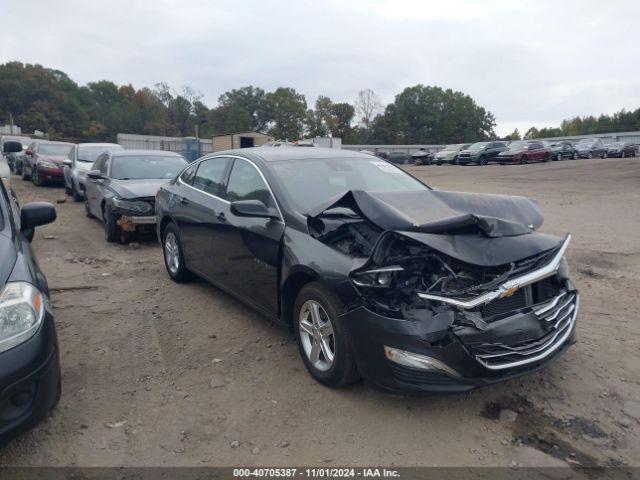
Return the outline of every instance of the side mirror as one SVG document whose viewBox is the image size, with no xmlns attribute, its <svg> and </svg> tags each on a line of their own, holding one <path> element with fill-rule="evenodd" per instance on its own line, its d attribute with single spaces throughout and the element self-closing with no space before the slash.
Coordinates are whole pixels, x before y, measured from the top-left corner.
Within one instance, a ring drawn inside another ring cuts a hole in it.
<svg viewBox="0 0 640 480">
<path fill-rule="evenodd" d="M 33 154 L 33 150 L 29 149 L 28 148 L 25 152 L 26 155 L 32 156 Z"/>
<path fill-rule="evenodd" d="M 103 178 L 101 173 L 100 170 L 92 170 L 87 173 L 87 177 L 94 180 L 102 179 Z"/>
<path fill-rule="evenodd" d="M 33 238 L 35 227 L 53 222 L 57 216 L 55 208 L 51 203 L 45 202 L 34 202 L 25 205 L 21 210 L 21 231 L 30 242 Z"/>
<path fill-rule="evenodd" d="M 3 143 L 3 153 L 10 153 L 21 152 L 22 150 L 22 145 L 20 142 L 12 141 L 8 141 Z"/>
<path fill-rule="evenodd" d="M 67 166 L 71 166 L 72 165 L 72 161 L 69 159 L 64 159 L 63 162 L 63 164 Z"/>
<path fill-rule="evenodd" d="M 239 201 L 231 202 L 230 208 L 232 213 L 237 216 L 244 217 L 269 218 L 279 218 L 277 213 L 272 209 L 267 207 L 262 201 L 256 200 L 243 200 Z"/>
</svg>

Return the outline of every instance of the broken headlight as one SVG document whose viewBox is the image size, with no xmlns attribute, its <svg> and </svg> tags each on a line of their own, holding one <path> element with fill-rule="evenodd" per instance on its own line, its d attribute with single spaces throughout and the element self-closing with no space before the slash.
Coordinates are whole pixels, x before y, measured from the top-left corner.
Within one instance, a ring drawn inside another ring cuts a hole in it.
<svg viewBox="0 0 640 480">
<path fill-rule="evenodd" d="M 152 205 L 148 203 L 141 201 L 136 201 L 113 198 L 113 205 L 119 209 L 130 212 L 143 215 L 148 215 L 153 213 L 154 209 Z"/>
<path fill-rule="evenodd" d="M 377 268 L 354 273 L 352 277 L 354 284 L 360 287 L 383 288 L 389 288 L 395 286 L 397 273 L 404 271 L 404 268 L 400 266 L 387 266 L 385 267 Z"/>
<path fill-rule="evenodd" d="M 9 282 L 0 292 L 0 352 L 5 351 L 27 340 L 36 332 L 43 320 L 45 308 L 45 299 L 41 292 L 34 286 L 25 282 Z"/>
</svg>

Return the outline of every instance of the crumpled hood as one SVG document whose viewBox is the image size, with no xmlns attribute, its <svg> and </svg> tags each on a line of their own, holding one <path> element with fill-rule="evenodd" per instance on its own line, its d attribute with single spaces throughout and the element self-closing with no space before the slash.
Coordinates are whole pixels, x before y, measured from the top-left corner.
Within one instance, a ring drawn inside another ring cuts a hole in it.
<svg viewBox="0 0 640 480">
<path fill-rule="evenodd" d="M 169 181 L 168 179 L 142 179 L 138 180 L 112 180 L 111 186 L 121 197 L 130 199 L 134 198 L 151 197 L 155 197 L 156 194 L 161 186 Z"/>
<path fill-rule="evenodd" d="M 345 207 L 350 208 L 383 230 L 414 232 L 437 234 L 455 234 L 478 233 L 490 238 L 530 234 L 542 224 L 543 218 L 536 201 L 525 197 L 426 190 L 395 192 L 370 192 L 359 190 L 352 190 L 331 199 L 324 204 L 308 212 L 308 216 L 317 217 L 326 210 L 337 207 Z"/>
</svg>

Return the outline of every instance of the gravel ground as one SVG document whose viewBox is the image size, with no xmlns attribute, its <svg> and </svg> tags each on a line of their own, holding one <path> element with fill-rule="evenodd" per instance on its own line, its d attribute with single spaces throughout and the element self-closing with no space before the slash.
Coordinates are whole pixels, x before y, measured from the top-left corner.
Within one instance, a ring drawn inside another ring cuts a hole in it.
<svg viewBox="0 0 640 480">
<path fill-rule="evenodd" d="M 637 465 L 640 457 L 640 334 L 638 292 L 640 288 L 640 159 L 597 159 L 519 166 L 409 167 L 410 171 L 438 189 L 526 195 L 539 199 L 545 213 L 544 231 L 560 235 L 569 231 L 575 236 L 568 254 L 574 277 L 583 294 L 576 346 L 544 372 L 461 395 L 411 397 L 380 392 L 361 383 L 335 392 L 320 386 L 306 373 L 290 333 L 272 325 L 238 301 L 200 280 L 186 286 L 172 283 L 165 272 L 158 244 L 152 239 L 129 245 L 106 245 L 100 223 L 85 217 L 83 205 L 69 200 L 57 205 L 58 221 L 37 231 L 33 246 L 51 286 L 60 343 L 63 374 L 63 399 L 48 420 L 0 450 L 0 465 L 150 466 L 299 465 L 477 466 L 482 465 Z M 66 198 L 58 187 L 39 188 L 15 178 L 15 188 L 22 203 L 38 200 L 56 201 Z"/>
</svg>

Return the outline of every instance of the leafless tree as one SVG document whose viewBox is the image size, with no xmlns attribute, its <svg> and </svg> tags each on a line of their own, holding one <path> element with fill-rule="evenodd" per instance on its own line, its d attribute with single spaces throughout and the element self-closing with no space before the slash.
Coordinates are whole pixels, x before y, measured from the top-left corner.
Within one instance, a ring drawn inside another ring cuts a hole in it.
<svg viewBox="0 0 640 480">
<path fill-rule="evenodd" d="M 372 121 L 376 115 L 382 108 L 382 104 L 379 98 L 372 89 L 367 89 L 359 92 L 355 104 L 356 111 L 361 123 L 365 130 L 369 131 L 370 126 Z"/>
</svg>

